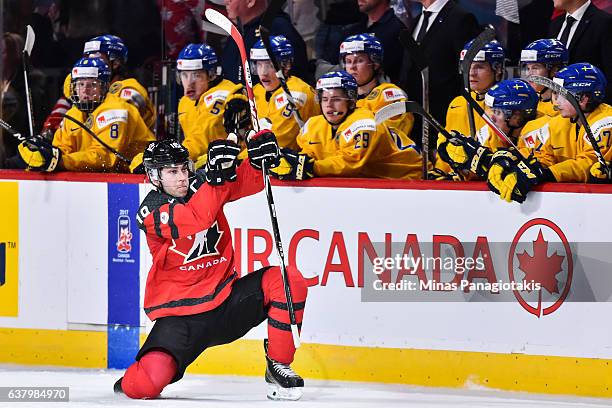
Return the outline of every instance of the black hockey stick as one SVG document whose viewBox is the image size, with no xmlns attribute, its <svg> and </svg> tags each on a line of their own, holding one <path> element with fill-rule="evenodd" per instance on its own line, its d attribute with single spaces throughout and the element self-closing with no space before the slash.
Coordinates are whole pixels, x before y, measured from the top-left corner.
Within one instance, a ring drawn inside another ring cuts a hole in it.
<svg viewBox="0 0 612 408">
<path fill-rule="evenodd" d="M 30 58 L 35 39 L 35 34 L 33 28 L 28 24 L 26 30 L 27 31 L 26 38 L 22 55 L 22 60 L 24 80 L 28 118 L 29 129 L 31 138 L 34 138 L 34 125 L 33 108 L 31 91 L 29 83 Z"/>
<path fill-rule="evenodd" d="M 471 89 L 469 79 L 469 74 L 472 63 L 476 56 L 486 44 L 495 38 L 495 31 L 491 26 L 487 26 L 482 33 L 475 38 L 472 44 L 463 57 L 460 66 L 460 72 L 462 76 L 465 94 L 471 95 Z M 472 109 L 471 104 L 468 108 L 468 116 L 470 132 L 470 136 L 474 139 L 476 136 L 476 128 L 473 107 Z"/>
<path fill-rule="evenodd" d="M 408 30 L 401 30 L 399 37 L 400 41 L 404 47 L 409 53 L 411 59 L 417 63 L 420 71 L 422 84 L 422 94 L 423 108 L 427 113 L 429 110 L 429 71 L 428 62 L 421 48 L 412 37 L 412 33 Z M 422 176 L 425 181 L 427 179 L 429 155 L 429 122 L 425 120 L 422 124 Z"/>
<path fill-rule="evenodd" d="M 288 277 L 284 258 L 284 254 L 271 186 L 265 160 L 262 163 L 262 171 L 265 189 L 277 253 L 281 269 L 292 335 L 295 348 L 300 346 L 299 335 Z M 246 51 L 242 36 L 229 19 L 222 14 L 212 9 L 206 9 L 205 14 L 210 22 L 220 27 L 232 37 L 236 44 L 240 52 L 251 113 L 252 124 L 255 131 L 259 131 L 259 125 L 252 86 L 252 81 L 250 73 Z"/>
<path fill-rule="evenodd" d="M 2 128 L 15 137 L 21 142 L 25 141 L 26 137 L 20 133 L 18 132 L 13 128 L 6 122 L 4 120 L 0 119 L 0 127 Z"/>
<path fill-rule="evenodd" d="M 516 152 L 519 156 L 524 157 L 520 152 L 518 148 L 512 140 L 506 135 L 504 131 L 502 131 L 486 113 L 484 110 L 471 95 L 472 94 L 465 91 L 467 90 L 463 90 L 462 92 L 470 107 L 477 112 L 479 116 L 481 116 L 486 123 L 494 132 L 499 137 Z"/>
<path fill-rule="evenodd" d="M 300 128 L 302 128 L 304 123 L 298 110 L 296 102 L 287 85 L 283 70 L 272 51 L 270 40 L 270 32 L 274 18 L 285 4 L 286 0 L 273 0 L 269 5 L 261 21 L 261 24 L 259 28 L 259 33 L 267 53 L 273 65 L 276 75 L 287 98 L 288 103 L 293 113 L 293 116 Z"/>
<path fill-rule="evenodd" d="M 79 126 L 89 134 L 104 147 L 119 158 L 121 160 L 129 164 L 131 163 L 131 161 L 103 141 L 92 131 L 84 124 L 78 120 L 71 116 L 66 114 L 59 114 L 63 117 L 73 122 Z"/>
<path fill-rule="evenodd" d="M 390 104 L 377 111 L 375 115 L 375 122 L 379 124 L 395 116 L 406 113 L 411 113 L 421 115 L 426 122 L 431 124 L 438 133 L 442 133 L 447 139 L 454 137 L 428 112 L 419 104 L 414 101 L 407 101 L 403 102 L 399 101 Z"/>
<path fill-rule="evenodd" d="M 591 128 L 578 101 L 575 96 L 561 85 L 548 78 L 535 75 L 528 76 L 529 81 L 546 87 L 566 99 L 573 107 L 577 113 L 578 119 L 584 128 L 588 140 L 592 146 L 598 161 L 602 167 L 606 174 L 608 179 L 612 179 L 612 172 L 605 160 L 602 154 L 599 146 L 595 138 Z"/>
</svg>

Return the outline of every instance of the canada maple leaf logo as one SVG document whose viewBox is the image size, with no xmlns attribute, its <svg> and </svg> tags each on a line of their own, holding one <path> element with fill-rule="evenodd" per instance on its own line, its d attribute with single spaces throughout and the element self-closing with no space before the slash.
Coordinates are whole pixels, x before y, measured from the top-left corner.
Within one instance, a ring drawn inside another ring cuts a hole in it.
<svg viewBox="0 0 612 408">
<path fill-rule="evenodd" d="M 558 286 L 559 283 L 556 277 L 556 275 L 563 271 L 562 264 L 566 256 L 558 255 L 556 251 L 550 256 L 548 256 L 548 243 L 543 237 L 542 230 L 540 229 L 537 237 L 533 244 L 533 257 L 526 250 L 522 253 L 517 255 L 519 262 L 519 269 L 525 273 L 524 281 L 530 282 L 531 281 L 538 283 L 550 293 L 560 293 Z"/>
</svg>

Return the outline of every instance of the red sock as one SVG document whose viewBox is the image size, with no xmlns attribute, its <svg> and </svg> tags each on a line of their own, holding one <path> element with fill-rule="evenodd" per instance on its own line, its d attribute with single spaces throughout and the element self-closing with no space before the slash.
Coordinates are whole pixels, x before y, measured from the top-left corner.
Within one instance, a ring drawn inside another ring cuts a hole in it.
<svg viewBox="0 0 612 408">
<path fill-rule="evenodd" d="M 175 375 L 177 366 L 173 357 L 165 351 L 158 350 L 154 350 L 146 353 L 142 358 L 131 365 L 127 370 L 121 382 L 122 389 L 127 396 L 134 399 L 146 399 L 157 398 L 165 386 L 169 384 L 172 379 Z"/>
<path fill-rule="evenodd" d="M 290 322 L 282 277 L 282 273 L 280 267 L 273 267 L 264 272 L 262 279 L 262 287 L 264 294 L 264 300 L 265 304 L 270 306 L 268 314 L 268 356 L 274 360 L 286 364 L 290 364 L 293 360 L 295 352 L 290 326 Z M 308 289 L 305 280 L 297 269 L 289 264 L 287 271 L 296 320 L 300 329 L 303 316 L 305 303 Z"/>
</svg>

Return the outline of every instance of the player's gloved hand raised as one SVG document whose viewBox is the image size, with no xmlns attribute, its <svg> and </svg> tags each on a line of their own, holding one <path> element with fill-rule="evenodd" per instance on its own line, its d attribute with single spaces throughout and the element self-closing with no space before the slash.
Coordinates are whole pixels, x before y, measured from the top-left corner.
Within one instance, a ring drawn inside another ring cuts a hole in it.
<svg viewBox="0 0 612 408">
<path fill-rule="evenodd" d="M 612 179 L 608 178 L 608 176 L 600 162 L 596 162 L 590 167 L 589 183 L 602 184 L 607 184 L 612 183 Z M 609 168 L 612 164 L 611 162 L 606 162 Z"/>
<path fill-rule="evenodd" d="M 221 185 L 226 182 L 234 182 L 237 178 L 236 170 L 237 162 L 237 157 L 241 150 L 237 142 L 237 138 L 235 134 L 230 134 L 227 139 L 215 140 L 209 144 L 207 157 L 208 157 L 207 163 L 204 167 L 204 174 L 207 182 L 211 185 Z"/>
<path fill-rule="evenodd" d="M 34 171 L 40 171 L 51 172 L 55 170 L 60 162 L 62 153 L 60 149 L 52 145 L 48 140 L 41 136 L 38 135 L 21 143 L 18 147 L 18 152 L 20 157 L 23 162 L 23 168 Z"/>
<path fill-rule="evenodd" d="M 470 171 L 481 177 L 485 177 L 488 169 L 489 163 L 492 153 L 489 149 L 483 146 L 477 141 L 456 131 L 451 131 L 452 137 L 448 139 L 443 135 L 438 135 L 437 149 L 437 153 L 442 160 L 446 162 L 457 171 Z"/>
<path fill-rule="evenodd" d="M 554 177 L 551 172 L 540 164 L 535 157 L 530 156 L 526 159 L 518 157 L 514 152 L 502 149 L 496 152 L 491 159 L 490 169 L 487 178 L 487 183 L 491 191 L 495 192 L 502 199 L 508 202 L 515 201 L 519 203 L 524 202 L 529 191 L 535 186 L 546 181 L 555 181 Z"/>
<path fill-rule="evenodd" d="M 283 148 L 281 151 L 281 157 L 279 166 L 270 170 L 273 176 L 281 180 L 305 180 L 314 177 L 314 159 L 307 155 L 299 153 L 287 148 Z"/>
<path fill-rule="evenodd" d="M 250 111 L 248 99 L 246 96 L 240 93 L 234 93 L 227 98 L 225 103 L 223 117 L 223 125 L 227 133 L 229 134 L 233 133 L 240 137 L 238 138 L 243 140 L 246 134 L 251 128 L 250 115 Z"/>
<path fill-rule="evenodd" d="M 251 133 L 247 139 L 247 147 L 249 160 L 252 166 L 260 170 L 262 167 L 262 162 L 265 161 L 267 168 L 274 168 L 278 166 L 280 162 L 280 151 L 276 137 L 270 130 L 262 130 L 256 133 L 251 132 Z"/>
</svg>

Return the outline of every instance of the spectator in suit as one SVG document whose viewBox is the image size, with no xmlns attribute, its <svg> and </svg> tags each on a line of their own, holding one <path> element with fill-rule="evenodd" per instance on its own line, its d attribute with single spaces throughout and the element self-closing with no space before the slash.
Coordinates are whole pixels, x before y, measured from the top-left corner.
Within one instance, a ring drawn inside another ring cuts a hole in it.
<svg viewBox="0 0 612 408">
<path fill-rule="evenodd" d="M 243 35 L 247 56 L 252 46 L 257 42 L 256 31 L 267 8 L 267 0 L 225 0 L 228 17 L 235 22 L 239 19 L 243 26 Z M 293 25 L 288 15 L 281 11 L 273 20 L 271 35 L 284 35 L 294 47 L 294 54 L 293 74 L 308 82 L 312 82 L 306 51 L 306 46 L 302 38 Z M 224 78 L 236 83 L 239 81 L 239 68 L 242 64 L 238 48 L 232 40 L 228 39 L 221 56 Z M 253 80 L 257 80 L 256 76 Z"/>
<path fill-rule="evenodd" d="M 389 76 L 391 82 L 398 83 L 399 81 L 401 64 L 403 56 L 403 48 L 399 40 L 399 34 L 401 30 L 406 28 L 399 18 L 394 14 L 394 10 L 390 6 L 390 0 L 357 0 L 359 10 L 363 15 L 362 20 L 350 29 L 351 34 L 371 33 L 380 40 L 385 51 L 383 59 L 383 67 L 385 74 Z"/>
<path fill-rule="evenodd" d="M 413 26 L 409 28 L 410 32 L 422 51 L 424 61 L 418 61 L 414 56 L 406 55 L 402 70 L 406 73 L 402 80 L 402 85 L 410 97 L 422 103 L 422 85 L 420 73 L 420 64 L 424 63 L 429 65 L 429 97 L 430 113 L 444 125 L 448 105 L 455 96 L 459 95 L 462 85 L 458 70 L 458 63 L 459 55 L 465 44 L 479 34 L 480 30 L 478 23 L 474 15 L 465 11 L 453 0 L 420 0 L 423 6 L 423 11 L 415 18 Z M 413 128 L 414 139 L 420 141 L 420 119 Z M 430 132 L 430 146 L 435 140 L 435 132 Z"/>
<path fill-rule="evenodd" d="M 612 97 L 612 15 L 598 8 L 588 0 L 554 0 L 555 8 L 563 10 L 565 13 L 557 17 L 551 22 L 549 34 L 552 38 L 556 38 L 565 43 L 569 51 L 569 63 L 589 62 L 602 70 L 608 80 L 606 95 L 606 102 L 611 103 Z"/>
</svg>

